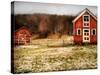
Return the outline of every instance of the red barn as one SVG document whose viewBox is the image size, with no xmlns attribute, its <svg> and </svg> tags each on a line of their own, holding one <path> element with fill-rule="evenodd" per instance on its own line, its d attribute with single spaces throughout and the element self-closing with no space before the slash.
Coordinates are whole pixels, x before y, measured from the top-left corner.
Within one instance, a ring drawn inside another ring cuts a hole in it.
<svg viewBox="0 0 100 75">
<path fill-rule="evenodd" d="M 97 18 L 91 11 L 90 12 L 87 8 L 83 10 L 73 21 L 73 31 L 74 43 L 97 43 Z"/>
<path fill-rule="evenodd" d="M 21 27 L 14 32 L 14 43 L 19 45 L 20 44 L 27 44 L 31 42 L 31 34 L 30 30 L 26 27 L 22 26 L 24 27 Z"/>
</svg>

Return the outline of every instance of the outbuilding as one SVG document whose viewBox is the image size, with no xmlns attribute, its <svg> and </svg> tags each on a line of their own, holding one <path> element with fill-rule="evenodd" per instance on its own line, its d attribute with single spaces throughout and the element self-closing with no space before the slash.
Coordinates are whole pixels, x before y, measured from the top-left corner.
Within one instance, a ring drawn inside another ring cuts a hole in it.
<svg viewBox="0 0 100 75">
<path fill-rule="evenodd" d="M 22 44 L 26 45 L 24 44 L 29 44 L 31 41 L 31 33 L 29 29 L 27 27 L 23 26 L 24 27 L 21 27 L 14 32 L 14 43 L 18 45 Z"/>
</svg>

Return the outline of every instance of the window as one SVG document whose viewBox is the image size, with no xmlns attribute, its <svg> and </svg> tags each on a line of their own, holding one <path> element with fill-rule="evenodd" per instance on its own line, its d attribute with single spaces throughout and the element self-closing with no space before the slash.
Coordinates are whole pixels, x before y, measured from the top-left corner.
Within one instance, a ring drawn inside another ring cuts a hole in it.
<svg viewBox="0 0 100 75">
<path fill-rule="evenodd" d="M 89 32 L 89 30 L 84 30 L 84 32 Z"/>
<path fill-rule="evenodd" d="M 89 24 L 90 20 L 90 16 L 88 15 L 83 15 L 83 26 L 85 27 L 89 27 L 89 26 L 90 22 Z"/>
<path fill-rule="evenodd" d="M 89 16 L 84 16 L 84 21 L 89 21 Z"/>
<path fill-rule="evenodd" d="M 89 26 L 89 23 L 84 23 L 84 26 Z"/>
<path fill-rule="evenodd" d="M 96 29 L 92 29 L 91 33 L 92 35 L 96 35 Z"/>
<path fill-rule="evenodd" d="M 81 29 L 79 27 L 77 30 L 77 35 L 81 35 Z"/>
</svg>

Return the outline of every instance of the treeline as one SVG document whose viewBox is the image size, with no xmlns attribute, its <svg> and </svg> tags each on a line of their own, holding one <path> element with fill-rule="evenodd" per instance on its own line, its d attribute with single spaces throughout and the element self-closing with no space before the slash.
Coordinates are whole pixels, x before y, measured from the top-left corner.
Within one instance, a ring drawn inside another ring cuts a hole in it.
<svg viewBox="0 0 100 75">
<path fill-rule="evenodd" d="M 71 35 L 72 34 L 73 28 L 72 20 L 76 17 L 75 16 L 63 15 L 57 15 L 43 14 L 26 14 L 24 15 L 15 15 L 15 27 L 17 28 L 18 27 L 25 26 L 29 28 L 33 34 L 39 34 L 41 36 L 46 37 L 50 34 L 59 34 L 59 36 L 61 36 L 65 34 L 68 35 L 66 34 Z"/>
</svg>

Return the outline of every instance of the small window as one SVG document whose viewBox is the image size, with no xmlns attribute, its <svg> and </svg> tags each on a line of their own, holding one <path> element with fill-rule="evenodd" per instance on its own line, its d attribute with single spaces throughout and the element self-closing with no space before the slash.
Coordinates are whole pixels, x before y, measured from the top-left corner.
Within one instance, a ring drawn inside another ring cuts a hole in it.
<svg viewBox="0 0 100 75">
<path fill-rule="evenodd" d="M 83 15 L 83 26 L 85 27 L 89 27 L 89 26 L 90 22 L 89 24 L 90 18 L 90 16 L 88 15 Z"/>
<path fill-rule="evenodd" d="M 89 23 L 84 23 L 84 26 L 89 26 Z"/>
<path fill-rule="evenodd" d="M 77 30 L 77 35 L 81 35 L 81 29 L 79 27 Z"/>
<path fill-rule="evenodd" d="M 92 35 L 96 35 L 96 29 L 92 29 Z"/>
<path fill-rule="evenodd" d="M 84 32 L 89 32 L 89 30 L 84 30 Z"/>
<path fill-rule="evenodd" d="M 89 16 L 84 16 L 84 21 L 89 21 Z"/>
</svg>

